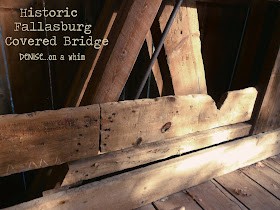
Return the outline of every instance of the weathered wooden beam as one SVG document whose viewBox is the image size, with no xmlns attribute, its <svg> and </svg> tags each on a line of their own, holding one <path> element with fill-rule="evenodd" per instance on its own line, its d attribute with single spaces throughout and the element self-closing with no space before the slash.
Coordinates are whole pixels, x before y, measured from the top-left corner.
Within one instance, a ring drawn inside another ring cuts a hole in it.
<svg viewBox="0 0 280 210">
<path fill-rule="evenodd" d="M 260 91 L 256 104 L 254 111 L 253 120 L 253 126 L 252 133 L 255 134 L 279 128 L 280 126 L 280 104 L 279 100 L 280 94 L 280 41 L 280 30 L 279 26 L 280 22 L 280 11 L 279 6 L 274 21 L 274 26 L 275 28 L 271 37 L 267 51 L 266 51 L 264 63 L 261 70 L 260 79 L 257 85 L 257 87 Z"/>
<path fill-rule="evenodd" d="M 135 62 L 142 46 L 145 40 L 146 35 L 150 28 L 161 4 L 162 0 L 123 0 L 114 24 L 108 37 L 109 45 L 103 50 L 97 63 L 91 80 L 90 80 L 81 103 L 82 105 L 86 105 L 94 103 L 104 103 L 118 100 Z"/>
<path fill-rule="evenodd" d="M 93 105 L 89 107 L 83 107 L 74 109 L 70 108 L 54 111 L 46 111 L 27 114 L 15 115 L 6 115 L 0 116 L 0 143 L 1 147 L 0 158 L 0 176 L 5 176 L 24 171 L 56 165 L 71 161 L 93 156 L 98 154 L 99 148 L 100 109 L 98 105 Z"/>
<path fill-rule="evenodd" d="M 190 134 L 180 137 L 169 139 L 142 145 L 117 151 L 107 153 L 94 157 L 69 163 L 69 170 L 63 182 L 62 186 L 71 185 L 81 181 L 90 179 L 105 175 L 152 162 L 199 149 L 200 149 L 217 144 L 233 139 L 243 137 L 248 135 L 252 125 L 245 123 L 238 123 L 240 124 L 231 125 Z"/>
<path fill-rule="evenodd" d="M 10 174 L 63 163 L 93 156 L 98 154 L 100 143 L 104 152 L 113 151 L 125 148 L 174 137 L 182 136 L 187 134 L 222 126 L 246 121 L 250 119 L 257 92 L 254 88 L 249 88 L 244 90 L 229 92 L 227 98 L 220 109 L 217 109 L 215 103 L 210 96 L 205 95 L 173 96 L 165 97 L 154 99 L 147 99 L 114 103 L 107 103 L 99 105 L 93 105 L 86 107 L 70 108 L 54 111 L 47 111 L 18 115 L 8 115 L 0 116 L 0 140 L 1 144 L 0 163 L 0 176 L 5 176 Z"/>
<path fill-rule="evenodd" d="M 173 84 L 175 95 L 200 94 L 207 94 L 207 90 L 203 63 L 201 51 L 201 47 L 199 25 L 196 4 L 195 0 L 186 0 L 176 16 L 170 30 L 164 43 L 164 46 Z M 161 31 L 163 31 L 175 5 L 176 1 L 174 0 L 172 6 L 166 3 L 159 19 Z"/>
<path fill-rule="evenodd" d="M 90 80 L 99 58 L 103 49 L 103 44 L 100 49 L 97 50 L 92 47 L 91 48 L 87 48 L 85 53 L 87 60 L 81 62 L 78 70 L 76 74 L 73 82 L 71 86 L 67 97 L 65 107 L 78 107 L 80 104 L 83 97 L 88 84 Z M 93 35 L 93 40 L 98 39 L 104 39 L 108 38 L 109 33 L 116 18 L 117 14 L 117 6 L 120 2 L 116 0 L 106 0 L 100 15 L 94 28 Z"/>
<path fill-rule="evenodd" d="M 226 125 L 233 124 L 250 120 L 255 101 L 257 94 L 256 88 L 248 88 L 243 90 L 228 92 L 227 98 L 219 110 L 210 96 L 201 94 L 184 96 L 171 96 L 159 98 L 101 104 L 101 152 L 106 152 L 118 150 L 133 146 L 183 135 Z"/>
<path fill-rule="evenodd" d="M 152 71 L 154 75 L 157 85 L 160 97 L 161 95 L 162 97 L 164 90 L 164 84 L 160 68 L 159 63 L 157 58 L 155 62 L 155 63 L 152 69 Z M 155 48 L 155 47 L 152 35 L 150 29 L 148 33 L 147 32 L 146 40 L 149 54 L 150 58 L 151 58 L 154 52 Z"/>
<path fill-rule="evenodd" d="M 139 207 L 171 194 L 233 171 L 237 169 L 254 163 L 279 153 L 280 151 L 280 130 L 278 130 L 244 138 L 200 151 L 176 158 L 158 163 L 99 181 L 91 183 L 75 188 L 63 191 L 12 207 L 9 209 L 91 209 L 123 209 L 131 209 Z"/>
</svg>

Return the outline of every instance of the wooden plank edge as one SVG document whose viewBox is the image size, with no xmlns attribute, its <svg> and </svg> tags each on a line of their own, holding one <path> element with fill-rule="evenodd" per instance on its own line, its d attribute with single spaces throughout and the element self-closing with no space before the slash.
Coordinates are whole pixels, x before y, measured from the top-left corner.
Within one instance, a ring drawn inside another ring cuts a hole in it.
<svg viewBox="0 0 280 210">
<path fill-rule="evenodd" d="M 7 209 L 67 209 L 71 208 L 82 209 L 90 208 L 103 209 L 111 209 L 113 205 L 115 209 L 131 209 L 140 207 L 158 199 L 182 190 L 196 185 L 211 179 L 225 174 L 234 171 L 239 168 L 247 166 L 259 161 L 275 155 L 280 152 L 280 129 L 244 138 L 183 156 L 155 164 L 119 175 L 71 189 L 57 193 L 12 207 Z"/>
<path fill-rule="evenodd" d="M 195 133 L 186 135 L 182 137 L 173 138 L 146 144 L 122 150 L 106 153 L 98 156 L 76 161 L 69 163 L 69 170 L 63 182 L 62 186 L 71 185 L 81 181 L 90 179 L 134 167 L 159 160 L 167 158 L 171 156 L 178 155 L 224 142 L 233 139 L 243 137 L 249 135 L 251 125 L 247 123 L 239 123 L 233 125 L 225 126 Z"/>
</svg>

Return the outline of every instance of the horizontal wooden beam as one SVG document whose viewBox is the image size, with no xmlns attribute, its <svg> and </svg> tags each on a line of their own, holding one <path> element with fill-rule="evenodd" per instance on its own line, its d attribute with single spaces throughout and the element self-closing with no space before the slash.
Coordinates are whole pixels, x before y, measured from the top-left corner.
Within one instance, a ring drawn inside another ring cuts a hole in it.
<svg viewBox="0 0 280 210">
<path fill-rule="evenodd" d="M 222 175 L 233 171 L 241 167 L 244 167 L 277 154 L 280 152 L 280 128 L 278 130 L 240 139 L 200 151 L 169 160 L 158 163 L 99 181 L 91 183 L 75 188 L 63 191 L 12 207 L 9 209 L 113 209 L 133 209 L 152 202 L 158 199 Z"/>
<path fill-rule="evenodd" d="M 190 134 L 183 136 L 142 145 L 117 151 L 107 153 L 94 157 L 69 163 L 69 170 L 63 182 L 62 186 L 71 185 L 81 181 L 90 179 L 116 172 L 131 168 L 152 162 L 199 149 L 224 142 L 233 139 L 243 137 L 249 135 L 251 125 L 247 123 L 238 123 L 240 124 L 231 125 Z"/>
<path fill-rule="evenodd" d="M 250 120 L 256 97 L 257 97 L 257 92 L 255 88 L 247 88 L 247 89 L 229 92 L 223 101 L 222 106 L 218 109 L 213 99 L 208 95 L 203 95 L 171 96 L 153 99 L 118 102 L 101 104 L 101 152 L 105 152 L 114 151 L 142 144 L 188 134 L 221 126 L 243 122 Z"/>
<path fill-rule="evenodd" d="M 101 140 L 101 147 L 103 152 L 113 151 L 134 146 L 138 146 L 143 144 L 180 136 L 195 132 L 237 123 L 250 120 L 252 111 L 257 93 L 254 87 L 242 90 L 229 92 L 227 98 L 220 109 L 217 109 L 215 103 L 209 95 L 171 96 L 153 99 L 147 99 L 114 103 L 109 103 L 98 105 L 93 105 L 86 107 L 70 108 L 53 111 L 48 111 L 17 115 L 8 115 L 0 116 L 0 141 L 1 145 L 0 160 L 0 176 L 5 176 L 15 173 L 60 164 L 78 159 L 91 157 L 98 154 Z"/>
<path fill-rule="evenodd" d="M 53 111 L 47 111 L 16 115 L 6 115 L 0 116 L 0 143 L 1 147 L 0 156 L 0 176 L 5 176 L 16 173 L 29 170 L 47 167 L 47 166 L 58 165 L 70 161 L 77 160 L 83 157 L 90 157 L 98 154 L 99 148 L 100 109 L 98 105 L 93 105 L 89 107 L 70 108 Z"/>
</svg>

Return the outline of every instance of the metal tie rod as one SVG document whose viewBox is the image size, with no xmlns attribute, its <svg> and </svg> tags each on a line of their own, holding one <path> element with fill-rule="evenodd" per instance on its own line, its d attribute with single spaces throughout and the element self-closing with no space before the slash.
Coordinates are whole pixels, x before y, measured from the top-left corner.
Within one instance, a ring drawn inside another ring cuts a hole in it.
<svg viewBox="0 0 280 210">
<path fill-rule="evenodd" d="M 164 30 L 159 44 L 154 53 L 152 56 L 151 60 L 144 77 L 139 88 L 137 93 L 135 99 L 139 99 L 140 95 L 142 92 L 149 76 L 151 72 L 153 66 L 163 46 L 163 45 L 168 33 L 177 14 L 183 1 L 184 0 L 178 0 L 174 8 L 170 17 Z"/>
</svg>

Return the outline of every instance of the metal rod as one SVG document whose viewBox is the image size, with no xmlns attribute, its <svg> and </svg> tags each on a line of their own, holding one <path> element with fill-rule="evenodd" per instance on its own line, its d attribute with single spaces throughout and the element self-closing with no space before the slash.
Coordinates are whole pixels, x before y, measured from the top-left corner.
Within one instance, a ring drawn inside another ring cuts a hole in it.
<svg viewBox="0 0 280 210">
<path fill-rule="evenodd" d="M 161 50 L 168 33 L 174 20 L 177 13 L 178 12 L 183 1 L 184 0 L 178 0 L 175 7 L 174 8 L 170 17 L 163 32 L 162 37 L 159 44 L 154 53 L 152 57 L 149 65 L 146 72 L 141 84 L 136 95 L 135 99 L 139 99 L 140 95 L 142 92 L 149 76 L 153 66 Z"/>
<path fill-rule="evenodd" d="M 245 33 L 247 28 L 249 17 L 251 10 L 253 2 L 253 0 L 251 0 L 250 4 L 247 10 L 246 18 L 244 24 L 242 32 L 241 37 L 238 48 L 237 54 L 235 60 L 234 66 L 232 72 L 229 85 L 228 87 L 228 91 L 230 91 L 232 87 L 233 80 L 236 72 L 238 63 L 240 56 L 242 46 L 244 41 Z"/>
</svg>

